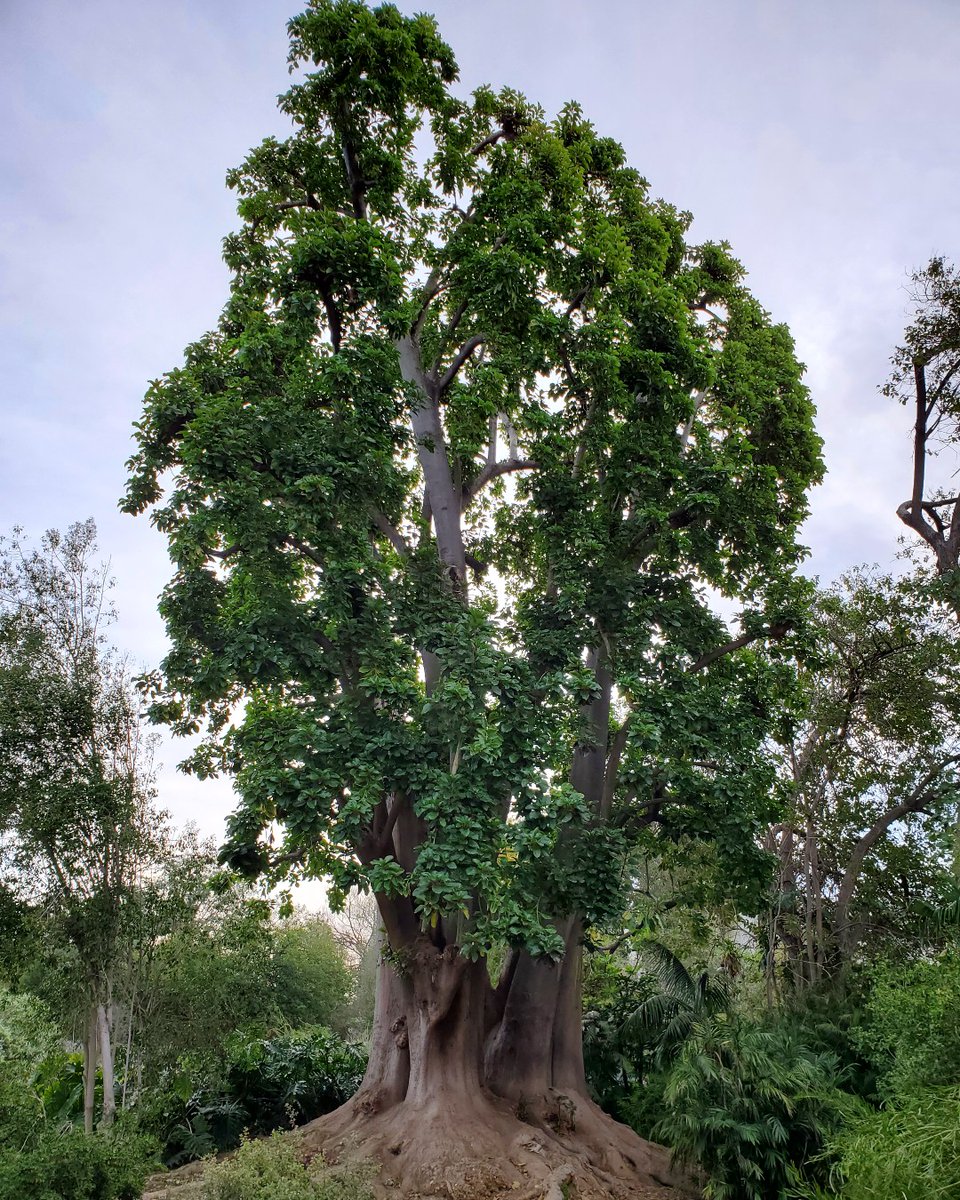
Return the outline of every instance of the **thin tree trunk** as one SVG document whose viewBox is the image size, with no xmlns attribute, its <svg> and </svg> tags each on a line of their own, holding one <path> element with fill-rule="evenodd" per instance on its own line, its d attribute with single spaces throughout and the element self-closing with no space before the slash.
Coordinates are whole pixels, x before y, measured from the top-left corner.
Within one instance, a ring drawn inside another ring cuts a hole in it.
<svg viewBox="0 0 960 1200">
<path fill-rule="evenodd" d="M 818 983 L 822 977 L 825 953 L 823 904 L 823 886 L 819 858 L 819 843 L 816 831 L 814 832 L 812 863 L 812 877 L 814 900 L 816 964 L 816 976 Z"/>
<path fill-rule="evenodd" d="M 128 1008 L 127 1033 L 125 1045 L 124 1064 L 124 1071 L 121 1095 L 121 1108 L 125 1110 L 127 1106 L 128 1083 L 129 1079 L 132 1047 L 132 1039 L 135 1009 L 137 994 L 135 989 L 131 996 Z"/>
<path fill-rule="evenodd" d="M 110 1004 L 98 1004 L 97 1009 L 97 1021 L 99 1030 L 100 1058 L 102 1068 L 103 1088 L 102 1125 L 109 1128 L 114 1122 L 116 1109 L 113 1052 L 111 1038 Z"/>
<path fill-rule="evenodd" d="M 841 880 L 834 912 L 834 934 L 843 959 L 850 958 L 855 947 L 855 930 L 851 918 L 852 900 L 866 856 L 887 833 L 893 824 L 906 816 L 924 811 L 941 797 L 944 784 L 937 785 L 945 770 L 960 760 L 960 755 L 950 755 L 928 771 L 905 799 L 885 811 L 855 845 Z"/>
<path fill-rule="evenodd" d="M 87 1013 L 86 1026 L 83 1046 L 84 1114 L 84 1129 L 87 1134 L 92 1134 L 94 1126 L 95 1091 L 97 1054 L 97 1008 L 91 1004 Z"/>
<path fill-rule="evenodd" d="M 806 980 L 808 984 L 816 984 L 819 979 L 819 950 L 816 937 L 816 916 L 820 885 L 817 863 L 816 833 L 811 814 L 807 811 L 804 850 L 805 904 L 805 922 Z"/>
</svg>

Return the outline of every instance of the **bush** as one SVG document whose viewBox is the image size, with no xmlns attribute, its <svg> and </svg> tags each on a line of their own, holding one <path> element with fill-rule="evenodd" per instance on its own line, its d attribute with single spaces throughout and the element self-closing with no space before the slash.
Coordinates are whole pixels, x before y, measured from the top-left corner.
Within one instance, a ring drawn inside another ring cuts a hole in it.
<svg viewBox="0 0 960 1200">
<path fill-rule="evenodd" d="M 346 1043 L 324 1027 L 313 1027 L 272 1038 L 235 1037 L 228 1045 L 226 1061 L 216 1070 L 207 1062 L 175 1078 L 164 1092 L 154 1095 L 145 1107 L 153 1110 L 145 1119 L 165 1144 L 164 1161 L 172 1166 L 238 1145 L 242 1133 L 261 1134 L 301 1124 L 336 1108 L 357 1091 L 365 1069 L 366 1055 L 362 1047 Z"/>
<path fill-rule="evenodd" d="M 673 1149 L 680 1160 L 700 1166 L 710 1179 L 703 1192 L 707 1200 L 768 1200 L 792 1184 L 815 1180 L 827 1173 L 823 1153 L 825 1139 L 833 1132 L 850 1101 L 836 1087 L 835 1062 L 831 1056 L 813 1053 L 784 1031 L 748 1024 L 725 1012 L 697 1021 L 667 1076 L 664 1097 L 666 1112 L 653 1132 Z"/>
<path fill-rule="evenodd" d="M 0 1200 L 139 1200 L 147 1173 L 156 1165 L 154 1142 L 119 1125 L 109 1132 L 89 1136 L 71 1126 L 62 1131 L 49 1124 L 40 1124 L 34 1137 L 24 1146 L 7 1145 L 0 1147 Z"/>
<path fill-rule="evenodd" d="M 879 963 L 871 970 L 872 986 L 867 999 L 865 1020 L 857 1035 L 858 1048 L 872 1062 L 880 1077 L 880 1091 L 883 1096 L 917 1095 L 928 1089 L 960 1084 L 960 952 L 951 950 L 931 960 L 922 960 L 906 966 Z"/>
<path fill-rule="evenodd" d="M 324 1027 L 312 1027 L 274 1038 L 235 1042 L 231 1047 L 227 1081 L 230 1096 L 248 1112 L 250 1132 L 267 1132 L 282 1125 L 299 1124 L 338 1107 L 353 1095 L 359 1087 L 366 1065 L 366 1052 L 360 1047 L 346 1043 Z"/>
<path fill-rule="evenodd" d="M 63 1053 L 61 1040 L 45 1006 L 34 995 L 0 992 L 0 1200 L 133 1200 L 141 1194 L 143 1182 L 156 1157 L 156 1145 L 121 1121 L 111 1131 L 88 1136 L 70 1123 L 77 1110 L 75 1093 L 83 1071 L 77 1067 L 77 1057 Z M 82 1117 L 82 1081 L 79 1113 Z"/>
<path fill-rule="evenodd" d="M 235 1157 L 207 1169 L 204 1178 L 202 1200 L 373 1200 L 367 1182 L 373 1173 L 372 1169 L 363 1167 L 341 1168 L 325 1168 L 321 1160 L 315 1159 L 307 1166 L 300 1143 L 290 1136 L 276 1133 L 266 1140 L 244 1141 Z"/>
<path fill-rule="evenodd" d="M 960 1195 L 960 1088 L 926 1091 L 902 1098 L 898 1103 L 863 1117 L 833 1139 L 830 1149 L 839 1160 L 833 1172 L 833 1182 L 841 1187 L 844 1200 L 950 1200 Z"/>
</svg>

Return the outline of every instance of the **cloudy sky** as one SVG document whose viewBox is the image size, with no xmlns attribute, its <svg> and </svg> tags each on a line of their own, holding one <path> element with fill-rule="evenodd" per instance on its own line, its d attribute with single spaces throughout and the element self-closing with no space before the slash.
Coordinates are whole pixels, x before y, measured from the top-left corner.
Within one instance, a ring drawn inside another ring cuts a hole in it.
<svg viewBox="0 0 960 1200">
<path fill-rule="evenodd" d="M 858 562 L 893 565 L 900 528 L 893 511 L 909 488 L 909 416 L 876 392 L 907 317 L 906 273 L 937 253 L 960 258 L 960 155 L 954 134 L 960 103 L 960 4 L 952 0 L 435 0 L 401 1 L 403 11 L 431 8 L 461 63 L 462 86 L 511 84 L 552 110 L 576 98 L 602 133 L 617 137 L 658 194 L 695 214 L 694 237 L 730 240 L 764 306 L 792 327 L 818 408 L 830 476 L 815 494 L 806 540 L 812 551 L 809 569 L 826 581 Z M 165 644 L 154 601 L 168 574 L 164 544 L 147 522 L 117 513 L 131 434 L 146 382 L 178 364 L 183 346 L 214 324 L 227 290 L 219 240 L 234 224 L 224 173 L 266 134 L 285 132 L 274 98 L 287 85 L 285 20 L 297 10 L 293 0 L 0 0 L 0 532 L 18 523 L 34 534 L 93 514 L 118 583 L 118 643 L 144 665 L 157 662 Z M 178 748 L 166 745 L 160 796 L 176 817 L 218 834 L 231 800 L 226 786 L 185 780 L 173 771 Z"/>
</svg>

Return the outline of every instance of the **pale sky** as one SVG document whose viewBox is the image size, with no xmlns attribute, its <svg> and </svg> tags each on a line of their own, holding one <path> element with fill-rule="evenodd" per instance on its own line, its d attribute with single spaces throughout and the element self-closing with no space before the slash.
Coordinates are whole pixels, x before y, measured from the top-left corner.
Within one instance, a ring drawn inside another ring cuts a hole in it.
<svg viewBox="0 0 960 1200">
<path fill-rule="evenodd" d="M 554 111 L 567 99 L 577 99 L 601 133 L 617 137 L 658 195 L 695 214 L 694 239 L 729 239 L 763 305 L 793 330 L 826 441 L 827 481 L 815 494 L 805 538 L 813 553 L 807 568 L 826 582 L 858 562 L 893 566 L 900 529 L 894 510 L 910 489 L 909 415 L 876 392 L 907 317 L 906 273 L 936 254 L 960 258 L 960 160 L 955 133 L 960 103 L 960 2 L 954 0 L 559 0 L 403 0 L 403 11 L 433 10 L 461 63 L 462 87 L 510 84 Z M 273 101 L 287 85 L 285 21 L 298 10 L 291 0 L 0 0 L 0 533 L 19 523 L 32 535 L 93 515 L 117 580 L 117 643 L 146 666 L 163 656 L 164 634 L 154 603 L 169 573 L 164 543 L 147 521 L 118 514 L 131 431 L 147 381 L 178 365 L 183 347 L 215 324 L 228 287 L 219 241 L 234 224 L 233 201 L 223 177 L 264 136 L 286 130 Z M 196 783 L 173 771 L 180 749 L 166 744 L 159 799 L 174 815 L 218 836 L 231 799 L 227 785 Z"/>
</svg>

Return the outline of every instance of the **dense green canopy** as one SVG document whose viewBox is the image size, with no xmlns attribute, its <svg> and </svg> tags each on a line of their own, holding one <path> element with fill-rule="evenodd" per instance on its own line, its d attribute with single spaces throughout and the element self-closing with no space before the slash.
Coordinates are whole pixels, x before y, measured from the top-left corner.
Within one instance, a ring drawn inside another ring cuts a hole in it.
<svg viewBox="0 0 960 1200">
<path fill-rule="evenodd" d="M 234 772 L 241 800 L 229 826 L 230 862 L 249 871 L 291 867 L 333 876 L 341 889 L 365 878 L 382 897 L 411 895 L 418 924 L 477 954 L 501 937 L 537 952 L 560 949 L 552 919 L 574 910 L 595 921 L 616 910 L 621 855 L 641 830 L 715 840 L 722 859 L 742 865 L 768 804 L 759 744 L 789 691 L 785 662 L 803 588 L 794 576 L 807 487 L 820 476 L 820 445 L 790 335 L 753 299 L 727 246 L 686 244 L 691 216 L 650 197 L 647 183 L 572 103 L 553 118 L 511 90 L 456 95 L 457 65 L 430 18 L 347 0 L 316 0 L 290 24 L 293 85 L 280 101 L 294 132 L 262 143 L 231 176 L 243 225 L 224 242 L 233 287 L 218 327 L 188 348 L 184 363 L 149 389 L 125 507 L 146 510 L 169 538 L 176 571 L 161 604 L 174 646 L 155 680 L 154 714 L 181 731 L 209 728 L 193 767 Z M 716 615 L 716 596 L 745 601 L 738 637 Z M 398 843 L 403 814 L 411 817 L 415 852 Z"/>
</svg>

